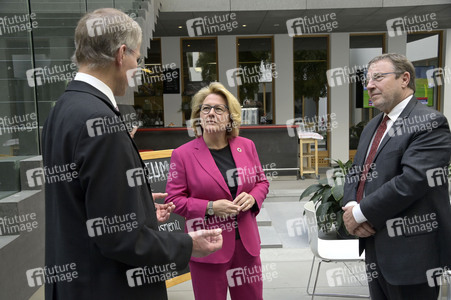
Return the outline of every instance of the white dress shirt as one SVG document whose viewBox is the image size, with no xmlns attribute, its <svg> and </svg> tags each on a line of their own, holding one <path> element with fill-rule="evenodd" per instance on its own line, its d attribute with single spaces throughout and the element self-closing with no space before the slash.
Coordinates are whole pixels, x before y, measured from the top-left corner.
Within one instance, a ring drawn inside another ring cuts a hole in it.
<svg viewBox="0 0 451 300">
<path fill-rule="evenodd" d="M 105 94 L 115 108 L 118 110 L 116 101 L 115 100 L 114 95 L 110 87 L 103 82 L 97 78 L 91 75 L 85 73 L 79 72 L 78 72 L 73 80 L 76 80 L 84 82 L 92 86 L 97 89 L 104 94 Z"/>
</svg>

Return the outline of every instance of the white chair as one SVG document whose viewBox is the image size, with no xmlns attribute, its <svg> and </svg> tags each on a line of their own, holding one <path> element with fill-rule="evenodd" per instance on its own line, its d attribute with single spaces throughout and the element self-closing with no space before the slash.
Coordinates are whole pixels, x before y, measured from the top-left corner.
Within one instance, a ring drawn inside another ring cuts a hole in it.
<svg viewBox="0 0 451 300">
<path fill-rule="evenodd" d="M 312 296 L 311 300 L 316 296 L 340 297 L 357 298 L 369 298 L 369 295 L 345 294 L 335 294 L 337 293 L 325 294 L 315 293 L 320 269 L 322 262 L 342 262 L 350 272 L 363 287 L 361 280 L 353 272 L 345 262 L 364 262 L 365 258 L 364 253 L 359 257 L 359 243 L 358 239 L 330 240 L 318 238 L 318 225 L 316 215 L 316 210 L 315 205 L 312 201 L 308 201 L 304 206 L 308 226 L 308 236 L 310 248 L 314 255 L 310 272 L 307 288 L 307 293 Z M 310 284 L 313 273 L 314 265 L 316 257 L 320 260 L 317 269 L 312 293 L 310 291 Z"/>
</svg>

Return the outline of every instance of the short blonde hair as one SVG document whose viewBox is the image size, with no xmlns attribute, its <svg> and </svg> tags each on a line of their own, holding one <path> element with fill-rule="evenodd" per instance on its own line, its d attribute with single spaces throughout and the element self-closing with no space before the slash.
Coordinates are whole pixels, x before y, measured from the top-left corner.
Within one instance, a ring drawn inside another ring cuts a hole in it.
<svg viewBox="0 0 451 300">
<path fill-rule="evenodd" d="M 126 45 L 131 50 L 137 49 L 142 41 L 142 31 L 138 23 L 126 14 L 119 10 L 111 8 L 102 8 L 86 14 L 81 18 L 75 30 L 75 52 L 72 59 L 77 65 L 84 64 L 92 69 L 106 67 L 114 61 L 117 51 L 122 45 Z"/>
<path fill-rule="evenodd" d="M 231 124 L 231 131 L 226 131 L 227 138 L 235 137 L 239 135 L 239 128 L 241 124 L 241 106 L 239 102 L 234 95 L 227 90 L 221 83 L 217 82 L 213 82 L 208 86 L 203 88 L 196 93 L 193 98 L 191 108 L 192 108 L 191 119 L 191 126 L 193 129 L 196 137 L 202 136 L 203 130 L 199 122 L 200 118 L 200 107 L 203 103 L 206 97 L 211 94 L 215 94 L 221 96 L 225 101 L 227 106 L 228 106 Z"/>
</svg>

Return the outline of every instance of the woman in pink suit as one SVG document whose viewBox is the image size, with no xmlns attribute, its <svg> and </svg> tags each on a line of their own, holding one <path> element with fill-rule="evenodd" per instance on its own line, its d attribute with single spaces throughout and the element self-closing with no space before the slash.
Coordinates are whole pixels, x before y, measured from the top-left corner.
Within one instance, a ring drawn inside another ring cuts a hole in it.
<svg viewBox="0 0 451 300">
<path fill-rule="evenodd" d="M 241 108 L 237 99 L 219 83 L 215 82 L 200 90 L 193 98 L 191 119 L 196 139 L 181 146 L 173 151 L 166 191 L 168 195 L 166 202 L 172 202 L 176 205 L 174 212 L 186 218 L 186 231 L 193 231 L 206 228 L 222 228 L 223 242 L 222 249 L 204 258 L 191 258 L 190 267 L 194 293 L 197 300 L 225 300 L 229 286 L 231 298 L 235 300 L 262 300 L 262 275 L 260 255 L 260 239 L 256 219 L 268 191 L 269 184 L 262 169 L 254 143 L 250 140 L 238 136 L 241 119 Z"/>
</svg>

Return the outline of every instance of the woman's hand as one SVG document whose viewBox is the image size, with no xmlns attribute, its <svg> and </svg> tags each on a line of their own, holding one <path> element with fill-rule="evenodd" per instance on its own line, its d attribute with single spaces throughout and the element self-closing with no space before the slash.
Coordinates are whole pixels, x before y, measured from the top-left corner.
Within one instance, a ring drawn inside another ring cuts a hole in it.
<svg viewBox="0 0 451 300">
<path fill-rule="evenodd" d="M 233 204 L 234 204 L 238 206 L 238 213 L 242 211 L 243 212 L 245 212 L 250 209 L 254 205 L 256 201 L 253 196 L 245 192 L 242 192 L 234 199 Z"/>
<path fill-rule="evenodd" d="M 236 216 L 239 212 L 239 206 L 234 204 L 232 201 L 224 199 L 218 199 L 220 200 L 213 201 L 213 206 L 214 214 L 221 217 Z"/>
</svg>

